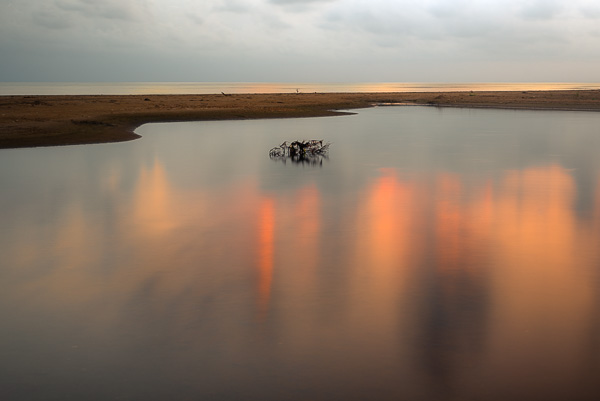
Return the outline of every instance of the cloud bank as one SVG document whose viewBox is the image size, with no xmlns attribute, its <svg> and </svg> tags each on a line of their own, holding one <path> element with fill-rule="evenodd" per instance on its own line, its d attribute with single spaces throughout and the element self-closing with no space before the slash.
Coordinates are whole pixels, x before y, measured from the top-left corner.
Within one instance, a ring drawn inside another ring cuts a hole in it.
<svg viewBox="0 0 600 401">
<path fill-rule="evenodd" d="M 600 4 L 590 0 L 424 0 L 420 2 L 401 0 L 163 0 L 0 0 L 0 81 L 365 81 L 544 81 L 597 82 L 600 42 Z"/>
</svg>

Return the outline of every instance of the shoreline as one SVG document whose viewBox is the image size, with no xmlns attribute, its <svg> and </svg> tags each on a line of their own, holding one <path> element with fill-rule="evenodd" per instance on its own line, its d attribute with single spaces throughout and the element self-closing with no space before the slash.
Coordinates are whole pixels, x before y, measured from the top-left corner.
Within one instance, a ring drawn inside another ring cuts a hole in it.
<svg viewBox="0 0 600 401">
<path fill-rule="evenodd" d="M 547 91 L 416 92 L 374 93 L 296 93 L 262 94 L 164 95 L 78 95 L 0 96 L 0 149 L 120 142 L 140 138 L 133 130 L 145 123 L 272 118 L 289 118 L 331 116 L 346 114 L 343 110 L 367 108 L 379 104 L 393 104 L 424 105 L 440 107 L 484 108 L 520 110 L 600 111 L 600 90 L 554 90 Z"/>
</svg>

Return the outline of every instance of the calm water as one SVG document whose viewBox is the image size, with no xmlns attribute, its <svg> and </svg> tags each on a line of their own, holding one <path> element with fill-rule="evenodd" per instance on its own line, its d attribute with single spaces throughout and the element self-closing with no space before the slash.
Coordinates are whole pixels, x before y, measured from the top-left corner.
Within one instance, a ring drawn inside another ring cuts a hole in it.
<svg viewBox="0 0 600 401">
<path fill-rule="evenodd" d="M 444 91 L 475 91 L 488 90 L 499 91 L 522 90 L 573 90 L 600 89 L 600 83 L 259 83 L 237 82 L 138 82 L 104 83 L 24 82 L 0 82 L 0 96 L 5 95 L 125 95 L 158 94 L 218 94 L 222 92 L 229 93 L 293 93 L 297 92 L 306 93 L 318 92 L 322 93 L 333 92 L 407 92 L 414 91 L 421 92 Z"/>
<path fill-rule="evenodd" d="M 359 115 L 329 118 L 159 124 L 140 127 L 141 140 L 118 144 L 0 151 L 0 265 L 0 387 L 4 400 L 593 400 L 600 394 L 600 114 L 580 112 L 542 112 L 401 107 L 382 107 L 359 111 Z M 267 150 L 285 140 L 321 138 L 332 142 L 329 158 L 301 164 L 271 160 Z"/>
</svg>

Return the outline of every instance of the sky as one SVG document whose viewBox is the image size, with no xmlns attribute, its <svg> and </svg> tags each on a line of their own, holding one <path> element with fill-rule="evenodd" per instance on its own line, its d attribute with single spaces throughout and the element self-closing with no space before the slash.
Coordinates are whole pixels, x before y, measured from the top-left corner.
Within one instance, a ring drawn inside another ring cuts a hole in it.
<svg viewBox="0 0 600 401">
<path fill-rule="evenodd" d="M 0 0 L 0 81 L 118 82 L 171 81 L 184 82 L 600 82 L 600 0 L 197 0 Z"/>
</svg>

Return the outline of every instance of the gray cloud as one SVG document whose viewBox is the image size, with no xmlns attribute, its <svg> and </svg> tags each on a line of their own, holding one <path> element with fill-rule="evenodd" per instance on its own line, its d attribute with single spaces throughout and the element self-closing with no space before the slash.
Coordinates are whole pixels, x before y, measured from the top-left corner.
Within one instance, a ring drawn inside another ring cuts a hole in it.
<svg viewBox="0 0 600 401">
<path fill-rule="evenodd" d="M 190 20 L 195 24 L 199 25 L 203 25 L 205 22 L 204 18 L 203 18 L 199 15 L 192 13 L 187 16 L 187 18 Z"/>
<path fill-rule="evenodd" d="M 300 4 L 319 3 L 329 3 L 334 2 L 339 0 L 268 0 L 269 3 L 280 5 L 296 5 Z"/>
<path fill-rule="evenodd" d="M 535 0 L 533 1 L 525 2 L 522 12 L 522 16 L 527 19 L 536 20 L 550 20 L 556 17 L 560 14 L 564 7 L 557 1 L 553 0 Z"/>
<path fill-rule="evenodd" d="M 466 1 L 449 2 L 435 1 L 424 7 L 410 3 L 396 3 L 397 7 L 367 7 L 349 10 L 335 9 L 328 14 L 324 28 L 332 30 L 365 33 L 375 36 L 384 36 L 407 37 L 423 42 L 439 41 L 450 47 L 468 47 L 471 42 L 476 50 L 483 51 L 483 47 L 477 44 L 484 42 L 490 46 L 488 51 L 494 53 L 493 46 L 521 48 L 545 42 L 550 45 L 561 45 L 569 41 L 564 34 L 564 22 L 551 21 L 561 8 L 556 5 L 551 7 L 546 5 L 542 6 L 531 2 L 525 10 L 517 1 L 510 4 L 477 3 Z M 526 21 L 534 17 L 540 21 L 534 25 Z"/>
<path fill-rule="evenodd" d="M 73 12 L 85 17 L 93 19 L 99 18 L 123 20 L 127 21 L 140 20 L 146 15 L 146 2 L 142 0 L 57 0 L 56 3 L 57 8 L 66 12 Z"/>
<path fill-rule="evenodd" d="M 581 7 L 580 12 L 584 17 L 592 19 L 600 19 L 600 5 L 588 5 L 590 6 L 585 6 Z"/>
<path fill-rule="evenodd" d="M 69 19 L 62 15 L 59 15 L 43 10 L 37 11 L 32 14 L 32 18 L 35 24 L 49 29 L 56 30 L 61 30 L 69 28 L 73 25 Z"/>
<path fill-rule="evenodd" d="M 600 16 L 600 9 L 595 0 L 489 0 L 485 1 L 459 0 L 217 0 L 50 0 L 24 0 L 14 1 L 0 0 L 0 80 L 72 79 L 149 80 L 297 80 L 301 78 L 309 80 L 426 80 L 441 81 L 476 76 L 495 81 L 507 79 L 522 70 L 524 75 L 519 80 L 538 80 L 534 66 L 549 75 L 559 71 L 559 60 L 568 56 L 572 70 L 560 72 L 560 80 L 569 72 L 575 81 L 596 76 L 593 62 L 600 62 L 597 20 Z"/>
<path fill-rule="evenodd" d="M 251 10 L 248 4 L 240 0 L 225 0 L 213 8 L 217 11 L 225 12 L 240 13 L 245 13 Z"/>
</svg>

